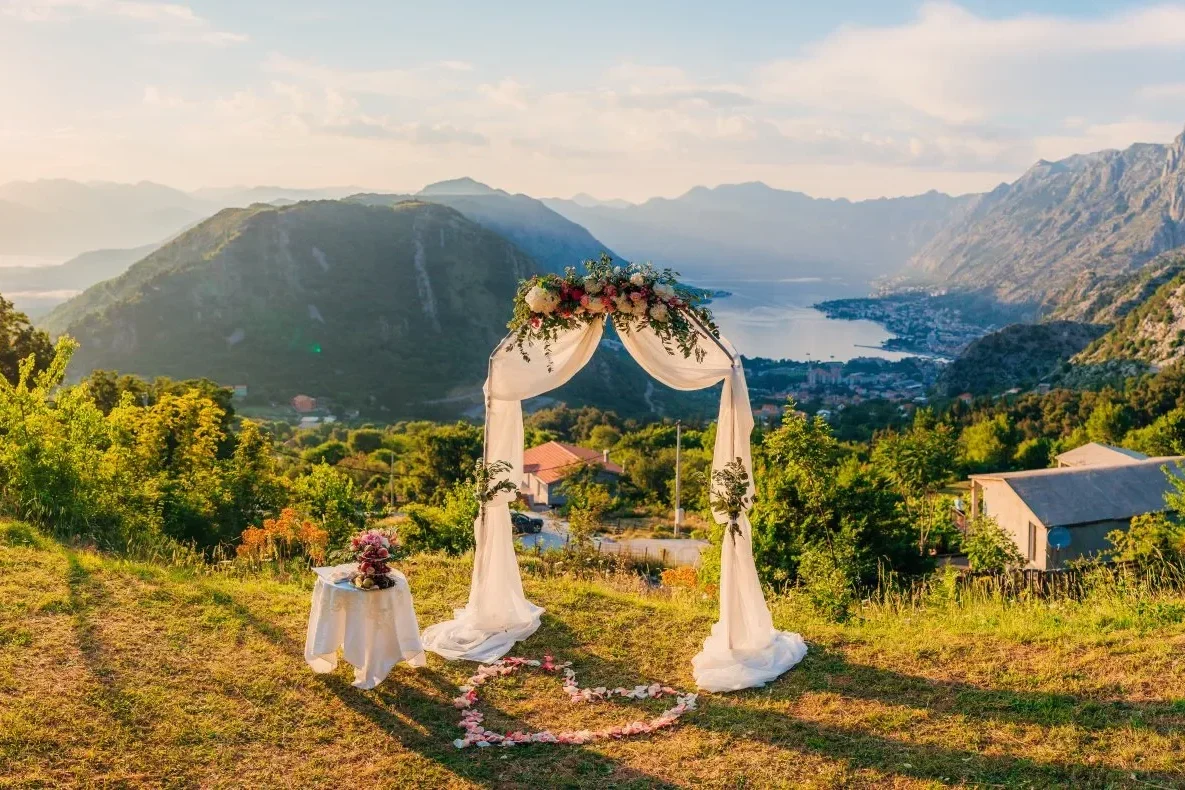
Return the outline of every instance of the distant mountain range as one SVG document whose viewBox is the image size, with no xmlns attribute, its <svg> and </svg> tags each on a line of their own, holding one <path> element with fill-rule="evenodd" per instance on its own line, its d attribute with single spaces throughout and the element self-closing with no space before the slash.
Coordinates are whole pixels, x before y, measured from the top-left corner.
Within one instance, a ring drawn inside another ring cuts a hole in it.
<svg viewBox="0 0 1185 790">
<path fill-rule="evenodd" d="M 772 279 L 806 276 L 844 277 L 862 282 L 897 271 L 975 199 L 972 195 L 958 198 L 932 191 L 920 196 L 860 201 L 820 199 L 755 182 L 710 188 L 698 186 L 676 199 L 654 198 L 637 205 L 573 200 L 547 199 L 542 202 L 610 244 L 628 260 L 645 260 L 672 267 L 694 278 L 719 277 L 721 273 Z"/>
<path fill-rule="evenodd" d="M 246 384 L 253 403 L 284 403 L 298 393 L 311 394 L 338 408 L 394 419 L 454 416 L 479 404 L 489 355 L 503 336 L 517 282 L 542 267 L 516 245 L 451 208 L 422 201 L 403 201 L 389 207 L 350 200 L 305 202 L 279 208 L 263 204 L 221 211 L 152 253 L 119 276 L 96 285 L 53 311 L 41 324 L 54 334 L 69 332 L 82 343 L 70 370 L 75 377 L 99 367 L 152 376 L 207 377 L 225 384 Z M 675 402 L 674 392 L 655 384 L 623 353 L 606 348 L 600 359 L 554 395 L 574 403 L 595 402 L 624 414 L 652 414 Z"/>
<path fill-rule="evenodd" d="M 956 216 L 910 260 L 899 281 L 973 290 L 986 290 L 1004 302 L 1033 304 L 1046 310 L 1056 310 L 1064 300 L 1081 300 L 1083 277 L 1095 286 L 1130 274 L 1163 252 L 1185 245 L 1185 137 L 1185 132 L 1167 145 L 1140 143 L 1128 148 L 1074 156 L 1055 162 L 1040 161 L 1018 180 L 965 202 Z"/>
</svg>

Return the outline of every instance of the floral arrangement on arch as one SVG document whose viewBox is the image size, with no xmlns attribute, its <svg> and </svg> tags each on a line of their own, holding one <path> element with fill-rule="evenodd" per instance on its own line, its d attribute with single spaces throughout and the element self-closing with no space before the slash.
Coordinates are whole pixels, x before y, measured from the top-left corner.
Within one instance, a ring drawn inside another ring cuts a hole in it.
<svg viewBox="0 0 1185 790">
<path fill-rule="evenodd" d="M 703 292 L 681 285 L 671 269 L 658 270 L 649 264 L 615 265 L 607 254 L 602 253 L 599 259 L 584 261 L 586 272 L 580 275 L 574 267 L 568 267 L 563 275 L 551 274 L 537 275 L 521 282 L 515 298 L 513 316 L 507 327 L 514 333 L 514 342 L 524 359 L 529 360 L 525 347 L 526 342 L 542 340 L 546 355 L 550 353 L 550 344 L 564 332 L 596 320 L 610 319 L 619 332 L 627 333 L 648 326 L 659 338 L 667 351 L 702 361 L 706 352 L 699 344 L 703 330 L 720 337 L 711 312 L 702 306 Z"/>
</svg>

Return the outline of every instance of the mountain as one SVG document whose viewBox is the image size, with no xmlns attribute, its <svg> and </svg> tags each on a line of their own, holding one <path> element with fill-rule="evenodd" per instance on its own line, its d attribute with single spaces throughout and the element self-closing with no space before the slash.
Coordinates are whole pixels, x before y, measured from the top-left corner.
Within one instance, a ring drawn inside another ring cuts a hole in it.
<svg viewBox="0 0 1185 790">
<path fill-rule="evenodd" d="M 1150 297 L 1128 312 L 1108 332 L 1074 359 L 1077 364 L 1090 365 L 1121 360 L 1136 360 L 1160 367 L 1185 357 L 1185 254 L 1174 258 L 1175 274 L 1155 290 Z"/>
<path fill-rule="evenodd" d="M 1019 323 L 1011 325 L 973 341 L 940 375 L 936 386 L 947 395 L 953 396 L 966 392 L 976 395 L 1000 393 L 1014 387 L 1027 389 L 1048 378 L 1059 366 L 1084 349 L 1107 329 L 1099 325 L 1066 321 L 1048 321 L 1036 324 Z"/>
<path fill-rule="evenodd" d="M 573 196 L 570 200 L 579 206 L 586 208 L 598 207 L 619 208 L 628 208 L 636 204 L 622 199 L 614 199 L 602 200 L 583 192 Z M 561 200 L 557 198 L 551 200 Z"/>
<path fill-rule="evenodd" d="M 947 287 L 989 291 L 1004 302 L 1033 304 L 1056 310 L 1060 296 L 1070 292 L 1083 275 L 1101 282 L 1131 273 L 1161 253 L 1185 245 L 1185 136 L 1185 132 L 1169 145 L 1140 143 L 1123 150 L 1073 156 L 1056 162 L 1040 161 L 1018 180 L 972 199 L 957 217 L 910 260 L 901 282 L 937 283 Z"/>
<path fill-rule="evenodd" d="M 567 266 L 578 266 L 582 260 L 598 257 L 601 252 L 612 252 L 609 247 L 578 224 L 553 211 L 540 201 L 522 194 L 513 195 L 466 178 L 429 185 L 415 195 L 361 194 L 351 196 L 349 200 L 370 205 L 392 206 L 407 200 L 417 200 L 441 204 L 457 210 L 471 220 L 509 240 L 524 251 L 547 271 L 560 272 Z"/>
<path fill-rule="evenodd" d="M 61 264 L 50 266 L 24 267 L 0 267 L 0 293 L 19 291 L 43 291 L 82 290 L 102 281 L 120 275 L 133 264 L 158 248 L 160 244 L 150 244 L 128 249 L 108 249 L 85 252 Z"/>
<path fill-rule="evenodd" d="M 776 189 L 759 182 L 695 188 L 675 199 L 654 198 L 640 204 L 620 206 L 588 205 L 586 201 L 549 199 L 543 202 L 608 243 L 630 260 L 649 260 L 695 277 L 719 277 L 722 270 L 746 276 L 767 277 L 817 276 L 823 265 L 830 276 L 866 280 L 898 270 L 973 198 L 930 192 L 920 196 L 858 201 L 819 199 L 797 192 Z"/>
<path fill-rule="evenodd" d="M 247 187 L 240 186 L 223 188 L 202 188 L 191 192 L 192 196 L 212 206 L 211 211 L 227 207 L 246 207 L 255 203 L 288 204 L 310 200 L 320 200 L 339 199 L 365 190 L 359 187 L 299 188 L 289 188 L 274 186 L 263 186 Z"/>
<path fill-rule="evenodd" d="M 69 333 L 82 343 L 70 370 L 76 378 L 95 368 L 182 378 L 207 377 L 224 384 L 247 384 L 254 405 L 283 404 L 296 394 L 310 394 L 336 409 L 351 409 L 391 419 L 454 416 L 479 405 L 489 354 L 505 335 L 517 282 L 538 269 L 538 264 L 513 244 L 449 207 L 416 200 L 379 207 L 356 201 L 316 201 L 281 207 L 259 204 L 243 209 L 226 209 L 148 255 L 117 278 L 98 284 L 53 311 L 40 325 L 54 334 Z M 692 404 L 702 417 L 712 412 L 711 392 L 691 401 L 653 382 L 609 342 L 596 361 L 551 396 L 576 404 L 594 402 L 625 415 L 653 414 Z"/>
<path fill-rule="evenodd" d="M 130 248 L 158 241 L 213 213 L 209 205 L 187 193 L 154 183 L 120 184 L 101 182 L 83 183 L 60 179 L 10 183 L 0 185 L 0 255 L 73 255 L 85 250 L 105 248 Z"/>
<path fill-rule="evenodd" d="M 1064 319 L 1110 325 L 1116 323 L 1134 309 L 1145 302 L 1163 285 L 1185 269 L 1185 252 L 1171 251 L 1162 254 L 1130 273 L 1110 278 L 1104 277 L 1093 271 L 1083 272 L 1070 287 L 1055 297 L 1055 307 L 1049 315 L 1050 319 Z"/>
</svg>

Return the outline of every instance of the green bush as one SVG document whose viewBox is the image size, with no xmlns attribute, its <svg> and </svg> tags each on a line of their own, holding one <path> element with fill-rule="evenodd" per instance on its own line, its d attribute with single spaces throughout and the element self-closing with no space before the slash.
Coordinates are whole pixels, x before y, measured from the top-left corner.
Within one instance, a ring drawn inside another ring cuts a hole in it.
<svg viewBox="0 0 1185 790">
<path fill-rule="evenodd" d="M 833 622 L 844 622 L 849 616 L 851 607 L 854 601 L 851 555 L 842 551 L 836 552 L 825 546 L 812 546 L 800 554 L 798 573 L 802 589 L 811 605 L 821 617 Z"/>
<path fill-rule="evenodd" d="M 963 541 L 963 549 L 967 556 L 971 570 L 977 571 L 1000 572 L 1025 565 L 1025 558 L 1011 537 L 998 523 L 994 517 L 980 514 L 968 526 L 967 534 Z"/>
<path fill-rule="evenodd" d="M 409 552 L 429 551 L 433 552 L 442 551 L 449 554 L 458 555 L 473 549 L 475 544 L 474 522 L 478 515 L 478 504 L 471 487 L 464 483 L 458 483 L 446 494 L 443 506 L 411 504 L 404 509 L 406 520 L 399 526 L 400 544 Z"/>
</svg>

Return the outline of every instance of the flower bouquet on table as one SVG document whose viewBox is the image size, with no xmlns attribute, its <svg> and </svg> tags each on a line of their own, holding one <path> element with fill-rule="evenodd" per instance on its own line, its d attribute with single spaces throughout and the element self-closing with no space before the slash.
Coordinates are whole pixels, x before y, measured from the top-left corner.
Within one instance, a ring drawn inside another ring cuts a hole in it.
<svg viewBox="0 0 1185 790">
<path fill-rule="evenodd" d="M 706 352 L 699 344 L 704 333 L 720 337 L 709 309 L 700 305 L 707 295 L 702 291 L 682 285 L 676 280 L 678 274 L 669 269 L 658 270 L 649 264 L 614 265 L 612 258 L 603 253 L 599 260 L 584 261 L 586 273 L 580 275 L 573 266 L 566 269 L 564 275 L 543 274 L 521 282 L 515 298 L 513 318 L 508 325 L 514 336 L 513 344 L 528 362 L 525 344 L 541 340 L 546 355 L 550 355 L 550 345 L 562 332 L 608 317 L 619 332 L 626 333 L 645 327 L 653 329 L 667 351 L 702 361 Z"/>
<path fill-rule="evenodd" d="M 351 545 L 357 564 L 357 571 L 351 580 L 353 586 L 365 590 L 390 588 L 396 584 L 389 565 L 393 552 L 393 535 L 385 530 L 371 529 L 359 533 L 351 539 Z"/>
</svg>

